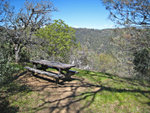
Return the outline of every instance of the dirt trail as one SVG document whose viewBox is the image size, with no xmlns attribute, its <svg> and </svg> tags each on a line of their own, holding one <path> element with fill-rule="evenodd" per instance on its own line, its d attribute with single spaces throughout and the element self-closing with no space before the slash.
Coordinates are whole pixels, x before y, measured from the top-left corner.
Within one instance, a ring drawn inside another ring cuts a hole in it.
<svg viewBox="0 0 150 113">
<path fill-rule="evenodd" d="M 92 90 L 90 89 L 96 90 L 94 89 L 99 90 L 90 84 L 85 79 L 74 76 L 72 76 L 72 80 L 70 81 L 60 81 L 60 84 L 56 84 L 55 82 L 56 81 L 51 78 L 44 75 L 38 75 L 32 76 L 31 73 L 26 73 L 18 78 L 17 80 L 23 84 L 27 85 L 37 94 L 33 94 L 32 97 L 37 103 L 35 104 L 33 104 L 32 109 L 38 113 L 77 113 L 84 112 L 84 109 L 89 106 L 92 102 L 92 101 L 87 103 L 81 102 L 89 96 L 84 95 L 86 94 L 91 94 L 88 92 Z"/>
</svg>

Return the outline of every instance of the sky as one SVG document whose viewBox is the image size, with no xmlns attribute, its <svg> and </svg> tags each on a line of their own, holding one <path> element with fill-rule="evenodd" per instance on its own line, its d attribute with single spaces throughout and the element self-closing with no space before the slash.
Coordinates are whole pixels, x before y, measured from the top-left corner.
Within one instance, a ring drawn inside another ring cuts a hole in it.
<svg viewBox="0 0 150 113">
<path fill-rule="evenodd" d="M 53 4 L 57 9 L 59 11 L 51 13 L 52 19 L 61 19 L 67 24 L 72 27 L 79 28 L 85 28 L 100 29 L 113 28 L 115 27 L 112 21 L 108 19 L 109 13 L 105 8 L 101 2 L 101 0 L 51 0 Z M 25 0 L 10 0 L 12 5 L 13 5 L 18 9 L 23 6 Z"/>
</svg>

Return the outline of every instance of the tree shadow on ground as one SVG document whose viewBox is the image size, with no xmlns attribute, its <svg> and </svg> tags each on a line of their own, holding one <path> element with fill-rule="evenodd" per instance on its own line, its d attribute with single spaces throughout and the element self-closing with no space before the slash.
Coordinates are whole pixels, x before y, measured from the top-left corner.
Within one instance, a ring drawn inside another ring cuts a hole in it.
<svg viewBox="0 0 150 113">
<path fill-rule="evenodd" d="M 19 106 L 12 106 L 10 102 L 9 101 L 9 97 L 17 94 L 21 92 L 27 92 L 31 91 L 28 86 L 24 85 L 21 85 L 14 82 L 15 80 L 21 76 L 24 76 L 22 75 L 26 74 L 26 72 L 24 72 L 22 73 L 17 76 L 12 76 L 11 79 L 9 79 L 6 81 L 0 84 L 0 113 L 17 113 L 19 110 Z"/>
<path fill-rule="evenodd" d="M 116 88 L 110 87 L 103 85 L 98 85 L 87 82 L 84 78 L 75 77 L 68 81 L 63 80 L 60 84 L 54 84 L 56 82 L 52 80 L 38 75 L 34 75 L 36 78 L 48 81 L 48 82 L 52 82 L 53 84 L 44 84 L 39 87 L 42 87 L 37 89 L 39 90 L 32 90 L 39 92 L 43 92 L 47 89 L 51 90 L 52 93 L 55 92 L 55 94 L 54 98 L 49 97 L 49 99 L 43 98 L 41 104 L 33 108 L 33 109 L 35 112 L 39 112 L 45 109 L 48 109 L 47 113 L 55 113 L 55 112 L 59 113 L 63 112 L 70 113 L 70 112 L 74 113 L 80 113 L 82 112 L 92 104 L 95 100 L 97 94 L 102 92 L 103 91 L 115 92 L 122 93 L 126 92 L 133 93 L 139 93 L 145 96 L 148 94 L 150 94 L 150 91 L 143 90 L 137 89 L 132 89 L 134 90 Z M 90 99 L 88 102 L 84 103 L 84 99 L 85 100 L 90 98 Z M 56 94 L 59 93 L 60 93 L 60 95 Z M 146 104 L 149 105 L 149 102 Z M 73 82 L 76 81 L 78 82 Z M 53 88 L 53 92 L 52 90 Z M 67 92 L 67 96 L 66 94 Z M 148 96 L 147 98 L 149 98 Z"/>
<path fill-rule="evenodd" d="M 19 107 L 15 106 L 10 106 L 10 104 L 8 100 L 4 97 L 0 97 L 0 112 L 3 113 L 17 113 L 19 111 Z"/>
<path fill-rule="evenodd" d="M 103 91 L 108 91 L 113 93 L 117 92 L 118 93 L 126 93 L 124 92 L 131 93 L 139 93 L 147 98 L 149 98 L 150 100 L 150 91 L 146 90 L 135 89 L 115 88 L 112 86 L 108 86 L 100 84 L 98 85 L 93 83 L 89 83 L 88 81 L 81 77 L 75 77 L 74 75 L 70 81 L 64 80 L 66 79 L 63 80 L 58 84 L 55 83 L 55 80 L 53 80 L 44 76 L 40 75 L 36 75 L 32 76 L 31 75 L 26 78 L 31 77 L 36 78 L 32 80 L 35 81 L 36 79 L 36 83 L 34 83 L 40 85 L 32 87 L 32 91 L 35 91 L 39 93 L 39 95 L 43 92 L 48 92 L 51 94 L 46 96 L 45 97 L 42 93 L 42 98 L 38 98 L 43 102 L 41 103 L 40 103 L 34 107 L 32 107 L 32 110 L 36 112 L 42 112 L 44 111 L 46 113 L 59 113 L 63 112 L 68 113 L 79 113 L 83 112 L 95 101 L 96 95 L 101 93 Z M 145 103 L 149 106 L 150 106 L 149 102 Z M 86 101 L 85 103 L 85 101 L 88 97 L 88 102 Z M 28 73 L 25 73 L 25 75 L 26 77 Z M 115 80 L 113 77 L 111 78 Z M 30 83 L 33 81 L 29 81 Z M 24 74 L 20 75 L 23 76 L 23 75 Z"/>
<path fill-rule="evenodd" d="M 15 80 L 21 76 L 25 75 L 27 72 L 28 71 L 24 71 L 14 76 L 14 78 Z"/>
<path fill-rule="evenodd" d="M 97 94 L 101 92 L 102 91 L 118 92 L 121 93 L 125 92 L 136 93 L 142 93 L 140 94 L 150 93 L 150 91 L 133 90 L 119 89 L 109 87 L 101 86 L 90 84 L 85 84 L 87 85 L 79 86 L 75 86 L 74 89 L 72 87 L 72 93 L 69 95 L 63 98 L 57 99 L 53 101 L 44 101 L 44 103 L 42 103 L 39 107 L 38 105 L 38 109 L 44 107 L 44 105 L 49 104 L 47 103 L 51 104 L 55 103 L 55 105 L 50 107 L 48 107 L 50 111 L 49 113 L 53 113 L 57 108 L 57 111 L 58 113 L 62 111 L 64 109 L 66 109 L 66 112 L 69 113 L 71 108 L 73 105 L 76 106 L 77 110 L 76 108 L 76 113 L 80 113 L 81 112 L 86 108 L 87 108 L 94 102 L 96 95 Z M 88 91 L 78 94 L 76 94 L 77 89 L 80 87 L 87 87 L 85 88 L 94 87 L 92 86 L 97 87 L 97 90 L 93 91 Z M 82 100 L 84 100 L 89 97 L 91 98 L 88 102 L 81 105 L 79 105 L 79 103 L 81 104 Z M 62 105 L 61 102 L 65 100 L 67 99 L 71 100 L 66 103 L 67 104 Z M 148 103 L 147 103 L 148 105 L 150 104 Z M 67 87 L 66 85 L 65 87 Z M 35 109 L 37 109 L 36 107 Z"/>
</svg>

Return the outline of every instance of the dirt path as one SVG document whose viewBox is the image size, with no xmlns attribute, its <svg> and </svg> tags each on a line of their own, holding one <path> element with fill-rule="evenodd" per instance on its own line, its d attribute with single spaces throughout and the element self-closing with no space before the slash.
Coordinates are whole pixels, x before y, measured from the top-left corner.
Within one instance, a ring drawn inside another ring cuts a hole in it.
<svg viewBox="0 0 150 113">
<path fill-rule="evenodd" d="M 56 85 L 55 80 L 53 80 L 53 79 L 43 75 L 37 75 L 33 76 L 29 73 L 26 73 L 18 78 L 17 80 L 23 84 L 28 85 L 32 90 L 33 91 L 37 93 L 33 94 L 31 98 L 35 101 L 37 102 L 32 105 L 32 110 L 38 113 L 77 113 L 84 112 L 84 109 L 90 105 L 91 105 L 92 101 L 93 94 L 90 91 L 95 92 L 100 89 L 99 88 L 95 88 L 93 85 L 88 83 L 85 79 L 74 76 L 73 76 L 71 81 L 60 81 L 60 84 Z M 83 100 L 90 96 L 91 97 L 91 101 L 84 103 Z"/>
</svg>

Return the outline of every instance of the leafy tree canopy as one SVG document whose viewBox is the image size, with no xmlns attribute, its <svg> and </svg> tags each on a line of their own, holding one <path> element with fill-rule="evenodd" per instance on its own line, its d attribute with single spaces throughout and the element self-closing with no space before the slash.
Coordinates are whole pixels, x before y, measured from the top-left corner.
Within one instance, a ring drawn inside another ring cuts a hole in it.
<svg viewBox="0 0 150 113">
<path fill-rule="evenodd" d="M 67 24 L 63 23 L 65 22 L 61 20 L 54 20 L 54 23 L 53 23 L 42 28 L 37 31 L 36 36 L 40 37 L 41 38 L 46 38 L 44 39 L 48 41 L 48 46 L 45 47 L 48 48 L 48 51 L 50 55 L 51 56 L 57 57 L 56 56 L 66 57 L 66 56 L 70 50 L 73 45 L 76 45 L 75 34 L 75 30 L 67 25 Z"/>
</svg>

